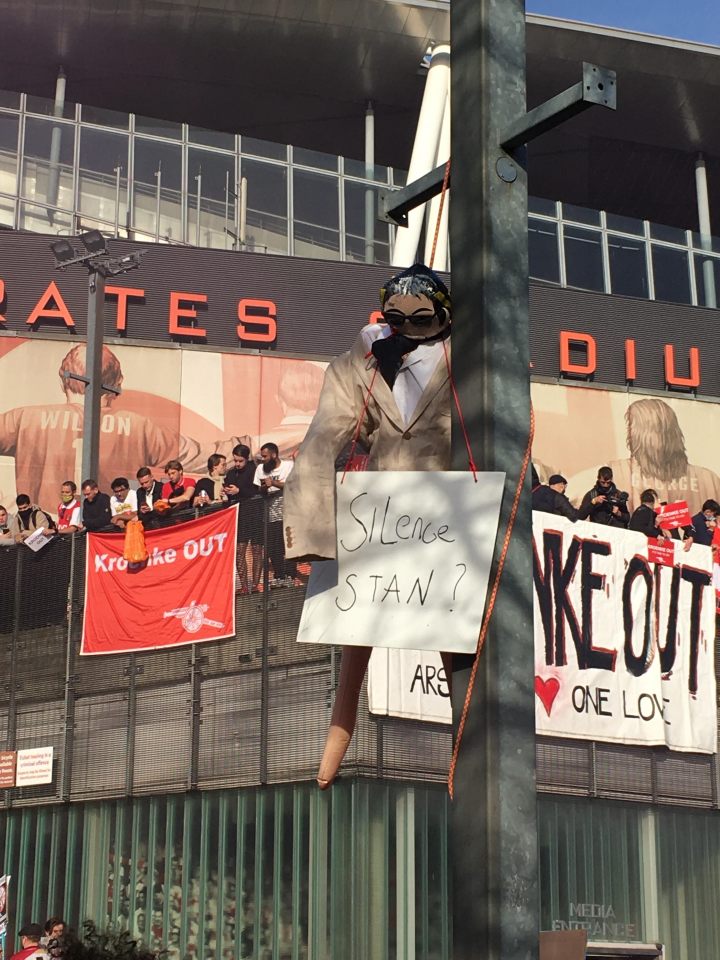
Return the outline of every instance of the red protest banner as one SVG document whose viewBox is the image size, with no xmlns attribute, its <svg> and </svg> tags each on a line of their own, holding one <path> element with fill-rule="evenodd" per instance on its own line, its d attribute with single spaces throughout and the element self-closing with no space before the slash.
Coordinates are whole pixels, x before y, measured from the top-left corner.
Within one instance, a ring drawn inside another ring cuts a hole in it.
<svg viewBox="0 0 720 960">
<path fill-rule="evenodd" d="M 664 565 L 672 567 L 674 564 L 675 541 L 662 538 L 648 538 L 648 560 L 653 563 Z"/>
<path fill-rule="evenodd" d="M 661 506 L 658 515 L 658 526 L 662 529 L 670 530 L 685 526 L 691 525 L 692 521 L 689 510 L 688 505 L 686 501 L 679 501 L 670 503 Z"/>
<path fill-rule="evenodd" d="M 193 521 L 146 533 L 148 560 L 139 564 L 130 564 L 123 557 L 124 536 L 120 534 L 88 534 L 86 560 L 85 607 L 81 653 L 86 655 L 147 650 L 232 636 L 235 632 L 234 588 L 237 520 L 237 506 Z"/>
</svg>

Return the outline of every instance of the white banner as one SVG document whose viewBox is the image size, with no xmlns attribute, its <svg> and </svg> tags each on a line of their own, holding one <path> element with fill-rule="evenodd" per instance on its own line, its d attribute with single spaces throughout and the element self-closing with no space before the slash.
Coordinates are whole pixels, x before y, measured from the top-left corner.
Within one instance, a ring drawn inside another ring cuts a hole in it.
<svg viewBox="0 0 720 960">
<path fill-rule="evenodd" d="M 648 539 L 640 534 L 585 522 L 572 523 L 563 518 L 537 512 L 533 514 L 536 730 L 540 734 L 642 745 L 665 745 L 674 750 L 716 753 L 717 726 L 714 660 L 715 620 L 712 555 L 709 547 L 693 546 L 688 551 L 676 540 L 673 567 L 648 562 Z"/>
<path fill-rule="evenodd" d="M 375 648 L 372 652 L 369 664 L 367 689 L 370 714 L 374 714 L 450 724 L 452 720 L 449 687 L 440 653 Z"/>
<path fill-rule="evenodd" d="M 474 652 L 483 611 L 504 483 L 503 473 L 480 473 L 476 482 L 470 472 L 379 472 L 349 472 L 337 482 L 338 562 L 314 562 L 298 634 L 298 641 L 439 651 Z"/>
</svg>

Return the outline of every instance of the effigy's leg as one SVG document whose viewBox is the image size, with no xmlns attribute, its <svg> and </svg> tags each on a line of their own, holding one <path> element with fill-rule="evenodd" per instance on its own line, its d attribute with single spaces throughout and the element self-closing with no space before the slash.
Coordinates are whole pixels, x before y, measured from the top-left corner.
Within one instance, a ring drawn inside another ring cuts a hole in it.
<svg viewBox="0 0 720 960">
<path fill-rule="evenodd" d="M 321 789 L 327 789 L 333 782 L 349 745 L 355 728 L 360 690 L 366 673 L 371 651 L 371 647 L 347 647 L 343 648 L 339 680 L 330 725 L 318 774 L 317 781 Z"/>
</svg>

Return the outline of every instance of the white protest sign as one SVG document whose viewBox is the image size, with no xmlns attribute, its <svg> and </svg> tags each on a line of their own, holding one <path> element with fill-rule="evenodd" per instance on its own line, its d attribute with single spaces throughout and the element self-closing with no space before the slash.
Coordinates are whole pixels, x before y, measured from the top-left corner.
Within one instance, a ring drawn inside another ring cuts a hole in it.
<svg viewBox="0 0 720 960">
<path fill-rule="evenodd" d="M 372 652 L 368 669 L 367 689 L 369 712 L 377 715 L 398 717 L 438 723 L 450 724 L 452 720 L 449 686 L 440 654 L 435 652 L 375 648 Z"/>
<path fill-rule="evenodd" d="M 540 734 L 642 745 L 665 745 L 673 750 L 716 753 L 717 723 L 714 658 L 715 632 L 715 605 L 711 548 L 694 545 L 687 551 L 676 541 L 673 567 L 648 561 L 648 539 L 642 534 L 587 522 L 572 523 L 560 517 L 537 512 L 533 514 L 536 730 Z"/>
<path fill-rule="evenodd" d="M 504 483 L 503 473 L 478 473 L 476 482 L 470 472 L 381 471 L 349 473 L 337 480 L 337 517 L 338 561 L 314 562 L 298 634 L 298 641 L 455 652 L 475 652 L 481 623 Z"/>
<path fill-rule="evenodd" d="M 17 755 L 16 775 L 15 786 L 20 787 L 52 783 L 53 777 L 53 747 L 46 747 L 18 750 Z"/>
</svg>

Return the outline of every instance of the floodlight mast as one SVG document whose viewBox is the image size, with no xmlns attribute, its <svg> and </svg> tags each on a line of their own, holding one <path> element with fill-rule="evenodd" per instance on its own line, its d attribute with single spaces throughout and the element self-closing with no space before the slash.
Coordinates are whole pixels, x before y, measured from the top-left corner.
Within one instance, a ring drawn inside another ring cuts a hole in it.
<svg viewBox="0 0 720 960">
<path fill-rule="evenodd" d="M 103 392 L 119 394 L 119 391 L 105 387 L 102 383 L 102 360 L 104 341 L 104 305 L 106 277 L 119 275 L 139 267 L 144 250 L 135 251 L 120 257 L 113 257 L 108 254 L 106 241 L 100 231 L 92 230 L 73 238 L 56 241 L 49 245 L 56 259 L 56 270 L 79 264 L 85 266 L 88 271 L 87 336 L 85 370 L 86 376 L 72 377 L 85 383 L 81 480 L 92 478 L 97 480 L 99 472 L 99 450 L 101 419 L 101 400 Z M 85 253 L 78 249 L 77 242 L 83 246 Z"/>
</svg>

